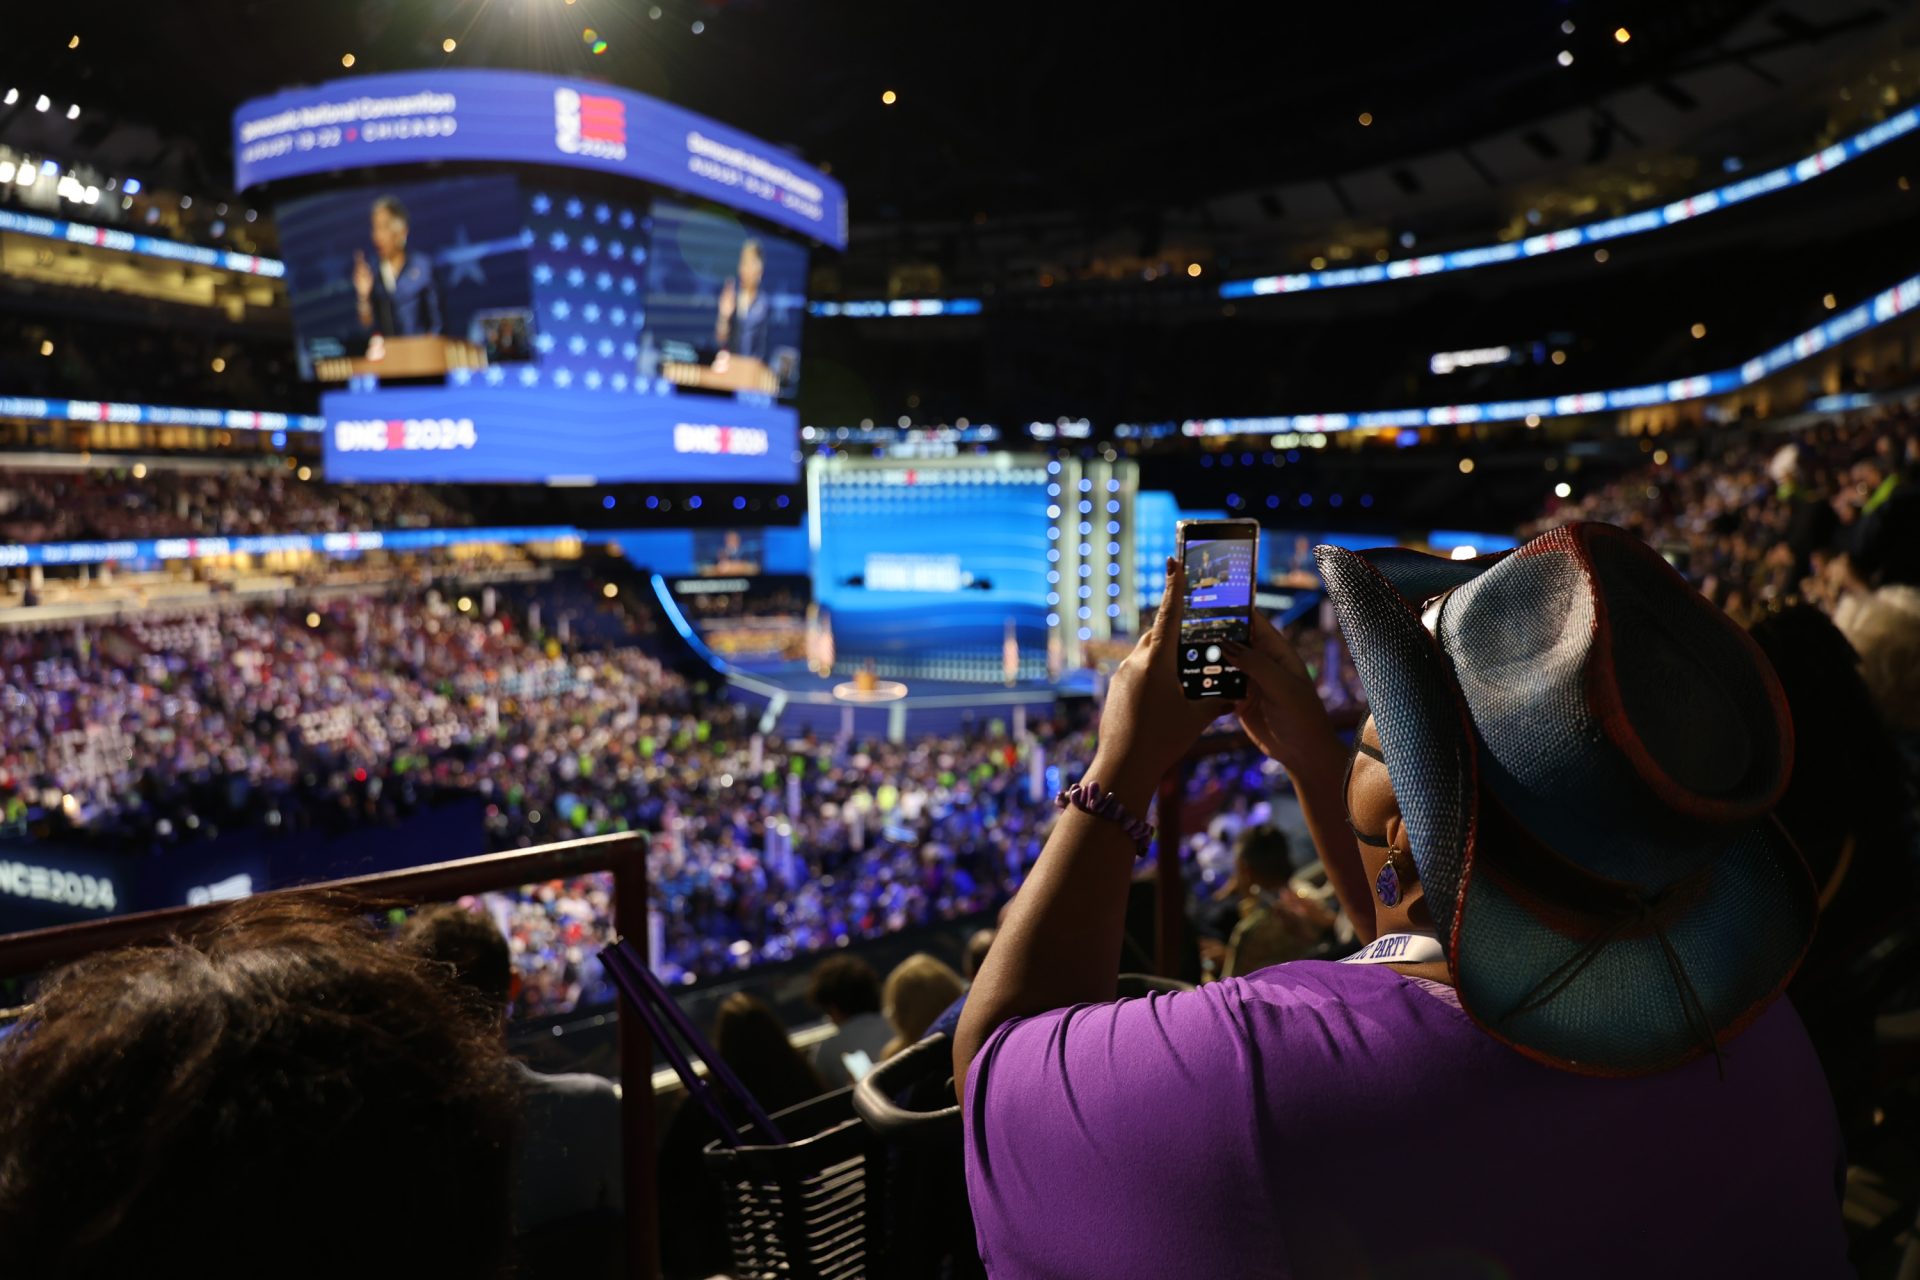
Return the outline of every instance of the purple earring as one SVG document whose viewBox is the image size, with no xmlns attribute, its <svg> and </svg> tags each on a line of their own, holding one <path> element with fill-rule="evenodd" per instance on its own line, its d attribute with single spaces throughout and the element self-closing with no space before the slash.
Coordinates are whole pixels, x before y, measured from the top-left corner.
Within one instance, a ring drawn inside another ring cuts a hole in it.
<svg viewBox="0 0 1920 1280">
<path fill-rule="evenodd" d="M 1402 889 L 1395 863 L 1394 853 L 1390 849 L 1388 859 L 1376 879 L 1375 886 L 1376 894 L 1383 906 L 1391 908 L 1397 905 L 1401 898 Z"/>
</svg>

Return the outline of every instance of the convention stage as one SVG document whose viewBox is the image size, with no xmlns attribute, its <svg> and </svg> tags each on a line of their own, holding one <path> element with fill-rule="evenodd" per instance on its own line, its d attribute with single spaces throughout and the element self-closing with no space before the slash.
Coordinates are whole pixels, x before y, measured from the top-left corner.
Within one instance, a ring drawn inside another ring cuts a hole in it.
<svg viewBox="0 0 1920 1280">
<path fill-rule="evenodd" d="M 1025 680 L 1010 684 L 935 678 L 877 679 L 871 689 L 862 689 L 853 671 L 841 670 L 823 678 L 800 661 L 774 663 L 729 663 L 724 677 L 731 700 L 762 713 L 762 731 L 795 734 L 810 731 L 823 736 L 885 737 L 898 742 L 911 734 L 953 734 L 1000 721 L 1011 733 L 1049 717 L 1060 699 L 1092 696 L 1091 672 L 1074 672 L 1061 681 Z"/>
</svg>

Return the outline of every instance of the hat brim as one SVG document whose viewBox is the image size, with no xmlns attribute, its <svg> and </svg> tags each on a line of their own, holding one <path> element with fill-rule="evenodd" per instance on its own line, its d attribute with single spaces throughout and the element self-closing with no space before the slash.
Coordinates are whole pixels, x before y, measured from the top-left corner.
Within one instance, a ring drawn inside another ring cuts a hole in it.
<svg viewBox="0 0 1920 1280">
<path fill-rule="evenodd" d="M 1451 937 L 1457 897 L 1478 817 L 1479 795 L 1476 735 L 1465 699 L 1452 675 L 1450 663 L 1415 611 L 1420 601 L 1472 579 L 1498 560 L 1455 562 L 1398 549 L 1361 553 L 1326 545 L 1316 549 L 1316 559 L 1369 704 L 1416 868 L 1443 939 Z"/>
<path fill-rule="evenodd" d="M 1524 1012 L 1514 1012 L 1607 925 L 1590 916 L 1555 913 L 1505 872 L 1499 830 L 1508 820 L 1482 788 L 1479 737 L 1450 660 L 1418 615 L 1422 602 L 1484 574 L 1500 557 L 1455 562 L 1400 549 L 1366 553 L 1321 546 L 1316 557 L 1368 701 L 1414 859 L 1466 1011 L 1486 1031 L 1536 1060 L 1591 1075 L 1636 1075 L 1659 1071 L 1706 1052 L 1712 1041 L 1697 1020 L 1703 1012 L 1720 1044 L 1743 1028 L 1782 990 L 1800 961 L 1816 910 L 1813 883 L 1797 850 L 1771 818 L 1733 828 L 1699 887 L 1658 929 L 1629 929 L 1614 937 L 1550 999 Z M 1676 976 L 1666 946 L 1682 968 Z"/>
<path fill-rule="evenodd" d="M 1571 922 L 1531 894 L 1522 878 L 1504 873 L 1496 821 L 1468 854 L 1448 949 L 1462 1006 L 1487 1032 L 1535 1060 L 1584 1074 L 1624 1076 L 1663 1072 L 1731 1040 L 1780 993 L 1798 967 L 1813 930 L 1816 902 L 1813 881 L 1796 847 L 1774 820 L 1764 818 L 1732 831 L 1677 909 L 1660 920 L 1632 921 L 1597 948 L 1589 945 L 1607 929 L 1593 917 Z M 1550 988 L 1552 999 L 1525 1007 Z"/>
</svg>

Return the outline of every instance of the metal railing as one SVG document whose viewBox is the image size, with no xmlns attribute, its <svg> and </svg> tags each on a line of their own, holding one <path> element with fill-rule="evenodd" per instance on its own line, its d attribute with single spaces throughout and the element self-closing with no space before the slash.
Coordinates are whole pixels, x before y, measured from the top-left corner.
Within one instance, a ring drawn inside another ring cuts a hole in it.
<svg viewBox="0 0 1920 1280">
<path fill-rule="evenodd" d="M 615 927 L 636 937 L 645 937 L 647 912 L 646 836 L 624 832 L 273 892 L 345 892 L 384 902 L 428 902 L 513 888 L 530 883 L 605 871 L 613 873 Z M 645 1276 L 657 1275 L 654 1092 L 652 1086 L 652 1046 L 643 1019 L 629 1015 L 623 1003 L 618 1021 L 627 1274 Z M 216 903 L 130 914 L 0 937 L 0 977 L 30 975 L 108 948 L 173 935 L 230 904 Z"/>
</svg>

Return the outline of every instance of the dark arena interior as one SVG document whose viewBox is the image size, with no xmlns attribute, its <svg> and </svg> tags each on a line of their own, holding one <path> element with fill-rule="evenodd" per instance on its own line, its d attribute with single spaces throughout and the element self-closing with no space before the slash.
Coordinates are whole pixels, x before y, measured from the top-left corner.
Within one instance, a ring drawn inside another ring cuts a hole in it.
<svg viewBox="0 0 1920 1280">
<path fill-rule="evenodd" d="M 1570 0 L 1360 8 L 724 0 L 16 1 L 0 24 L 0 1276 L 737 1278 L 741 1280 L 1920 1278 L 1920 7 L 1914 0 Z"/>
</svg>

